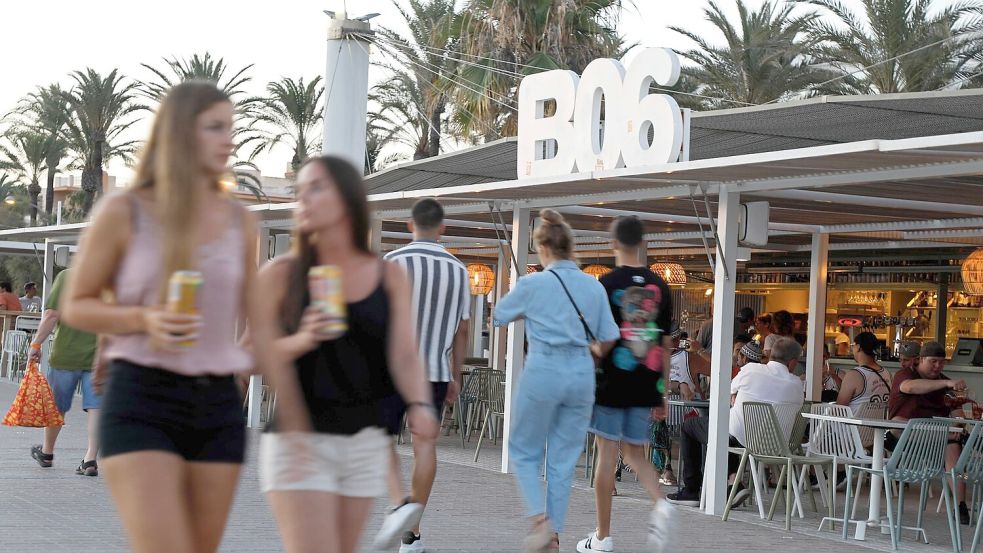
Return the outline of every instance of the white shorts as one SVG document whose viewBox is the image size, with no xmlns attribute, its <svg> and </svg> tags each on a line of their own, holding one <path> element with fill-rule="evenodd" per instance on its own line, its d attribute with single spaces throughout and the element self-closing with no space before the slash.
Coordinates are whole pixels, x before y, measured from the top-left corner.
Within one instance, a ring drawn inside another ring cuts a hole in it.
<svg viewBox="0 0 983 553">
<path fill-rule="evenodd" d="M 263 433 L 259 448 L 259 478 L 261 491 L 321 491 L 349 497 L 372 498 L 386 495 L 386 480 L 390 462 L 391 439 L 382 428 L 369 427 L 353 435 L 290 432 L 280 433 Z"/>
</svg>

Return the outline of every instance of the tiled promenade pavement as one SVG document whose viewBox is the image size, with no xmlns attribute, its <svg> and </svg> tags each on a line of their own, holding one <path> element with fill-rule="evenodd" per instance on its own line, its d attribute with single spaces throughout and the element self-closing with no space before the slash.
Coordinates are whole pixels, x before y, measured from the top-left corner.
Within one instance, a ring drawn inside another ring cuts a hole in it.
<svg viewBox="0 0 983 553">
<path fill-rule="evenodd" d="M 74 409 L 69 415 L 56 452 L 56 466 L 51 469 L 40 469 L 29 456 L 30 445 L 40 442 L 40 430 L 0 427 L 0 553 L 117 553 L 129 550 L 101 478 L 77 477 L 73 471 L 84 451 L 84 415 Z M 472 463 L 473 445 L 465 452 L 455 437 L 443 438 L 438 480 L 424 528 L 430 552 L 520 552 L 521 535 L 525 530 L 520 504 L 512 478 L 481 466 L 492 465 L 500 453 L 492 446 L 482 450 L 482 465 Z M 785 532 L 777 525 L 768 526 L 753 522 L 748 512 L 738 514 L 740 521 L 722 522 L 718 519 L 684 509 L 679 515 L 675 551 L 778 552 L 870 551 L 832 538 Z M 282 552 L 276 530 L 266 502 L 257 489 L 255 446 L 251 449 L 221 552 Z M 616 542 L 618 552 L 645 552 L 645 531 L 649 509 L 633 479 L 619 484 L 621 495 L 614 502 Z M 581 479 L 572 493 L 567 533 L 561 537 L 562 551 L 575 552 L 575 542 L 594 526 L 593 494 Z M 15 386 L 4 379 L 0 384 L 0 409 L 5 413 L 15 393 Z M 384 505 L 380 500 L 374 510 L 367 534 L 378 528 Z M 911 544 L 914 551 L 939 551 L 943 549 Z M 814 523 L 796 520 L 797 527 L 815 527 Z M 882 541 L 876 542 L 880 549 L 887 549 Z"/>
</svg>

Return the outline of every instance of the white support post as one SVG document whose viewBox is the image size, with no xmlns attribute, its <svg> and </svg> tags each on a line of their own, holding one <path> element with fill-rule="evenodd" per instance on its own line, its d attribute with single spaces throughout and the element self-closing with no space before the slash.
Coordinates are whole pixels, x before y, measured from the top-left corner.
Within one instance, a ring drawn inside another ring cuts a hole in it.
<svg viewBox="0 0 983 553">
<path fill-rule="evenodd" d="M 369 43 L 367 39 L 372 33 L 369 23 L 365 21 L 349 19 L 344 11 L 339 11 L 329 20 L 327 34 L 327 58 L 324 82 L 325 98 L 323 136 L 322 153 L 341 157 L 352 163 L 360 173 L 364 173 L 366 154 L 366 119 L 368 95 Z"/>
<path fill-rule="evenodd" d="M 373 214 L 371 221 L 370 234 L 370 247 L 372 251 L 382 256 L 382 239 L 383 237 L 382 232 L 383 222 L 382 218 L 377 215 L 379 214 Z"/>
<path fill-rule="evenodd" d="M 497 370 L 505 370 L 506 366 L 506 339 L 508 335 L 508 327 L 493 327 L 490 346 L 490 366 Z M 498 256 L 498 262 L 496 266 L 495 301 L 496 304 L 502 297 L 508 293 L 511 264 L 510 258 L 500 250 Z"/>
<path fill-rule="evenodd" d="M 262 408 L 262 399 L 263 379 L 262 375 L 252 375 L 249 380 L 249 384 L 247 392 L 247 418 L 246 423 L 248 428 L 259 428 L 262 424 L 261 416 Z M 271 238 L 272 234 L 270 228 L 265 225 L 261 225 L 257 232 L 257 264 L 262 267 L 271 257 Z"/>
<path fill-rule="evenodd" d="M 46 237 L 44 245 L 43 274 L 44 281 L 42 288 L 42 306 L 47 301 L 48 295 L 53 283 L 54 275 L 54 258 L 55 242 Z"/>
<path fill-rule="evenodd" d="M 740 210 L 740 195 L 736 192 L 729 192 L 725 189 L 720 192 L 717 227 L 722 253 L 716 259 L 713 311 L 714 315 L 712 328 L 713 344 L 711 372 L 714 376 L 711 380 L 709 420 L 705 486 L 706 502 L 706 514 L 722 515 L 727 493 L 731 368 L 732 360 L 731 356 L 734 334 L 736 279 L 736 261 L 738 242 L 738 218 Z"/>
<path fill-rule="evenodd" d="M 479 358 L 483 356 L 483 329 L 485 317 L 485 310 L 486 296 L 483 294 L 473 295 L 472 302 L 471 324 L 470 328 L 471 334 L 471 346 L 469 350 L 472 357 Z"/>
<path fill-rule="evenodd" d="M 825 348 L 825 335 L 827 291 L 829 239 L 829 234 L 815 232 L 812 236 L 812 245 L 810 271 L 806 376 L 806 397 L 811 400 L 816 401 L 820 400 L 823 388 L 823 348 Z"/>
<path fill-rule="evenodd" d="M 506 473 L 510 472 L 509 453 L 508 446 L 512 421 L 512 411 L 513 399 L 524 364 L 525 356 L 524 350 L 525 340 L 524 321 L 518 321 L 509 325 L 509 330 L 506 349 L 506 378 L 504 411 L 502 459 L 501 472 Z M 512 249 L 515 260 L 511 267 L 508 290 L 513 289 L 519 278 L 525 275 L 528 257 L 531 224 L 530 217 L 531 211 L 527 208 L 515 208 L 513 212 L 512 231 Z"/>
</svg>

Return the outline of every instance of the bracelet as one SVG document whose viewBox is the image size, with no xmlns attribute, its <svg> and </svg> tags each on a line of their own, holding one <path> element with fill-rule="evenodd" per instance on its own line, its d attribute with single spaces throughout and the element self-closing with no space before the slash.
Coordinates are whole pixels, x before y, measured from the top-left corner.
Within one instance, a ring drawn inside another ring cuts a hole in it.
<svg viewBox="0 0 983 553">
<path fill-rule="evenodd" d="M 31 343 L 30 345 L 30 349 L 36 350 L 40 350 L 42 349 L 42 345 L 40 344 Z"/>
<path fill-rule="evenodd" d="M 436 408 L 432 403 L 420 401 L 413 401 L 407 403 L 407 409 L 415 406 L 419 407 L 423 407 L 428 409 L 436 413 Z"/>
</svg>

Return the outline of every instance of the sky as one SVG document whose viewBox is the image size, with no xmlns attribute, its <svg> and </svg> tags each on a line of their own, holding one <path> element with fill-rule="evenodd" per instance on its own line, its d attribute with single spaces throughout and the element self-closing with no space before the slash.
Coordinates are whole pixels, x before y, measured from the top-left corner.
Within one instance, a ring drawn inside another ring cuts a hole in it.
<svg viewBox="0 0 983 553">
<path fill-rule="evenodd" d="M 25 95 L 39 86 L 57 81 L 69 87 L 71 71 L 91 67 L 105 73 L 115 68 L 133 79 L 150 79 L 149 71 L 140 66 L 141 62 L 161 67 L 163 57 L 182 57 L 207 51 L 224 59 L 234 70 L 254 63 L 246 90 L 251 94 L 261 94 L 266 83 L 284 76 L 309 78 L 324 72 L 327 16 L 321 10 L 342 8 L 343 0 L 170 0 L 166 3 L 125 0 L 47 0 L 43 2 L 3 2 L 3 53 L 0 57 L 0 114 L 8 112 Z M 720 41 L 703 17 L 704 0 L 630 0 L 618 28 L 628 42 L 647 47 L 689 48 L 691 43 L 667 27 L 681 26 Z M 400 31 L 406 28 L 391 0 L 347 0 L 348 14 L 380 13 L 371 23 Z M 257 160 L 264 175 L 283 176 L 291 154 L 284 147 Z M 149 130 L 149 123 L 133 126 L 131 138 L 143 138 Z M 110 165 L 110 172 L 126 180 L 130 172 L 119 164 Z M 370 84 L 386 77 L 384 69 L 370 68 Z M 736 17 L 735 0 L 717 0 L 723 5 Z M 745 0 L 749 6 L 758 7 L 763 0 Z M 845 4 L 855 7 L 861 0 L 845 0 Z"/>
</svg>

